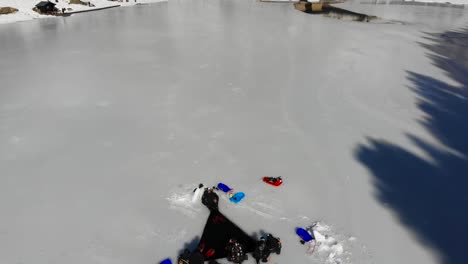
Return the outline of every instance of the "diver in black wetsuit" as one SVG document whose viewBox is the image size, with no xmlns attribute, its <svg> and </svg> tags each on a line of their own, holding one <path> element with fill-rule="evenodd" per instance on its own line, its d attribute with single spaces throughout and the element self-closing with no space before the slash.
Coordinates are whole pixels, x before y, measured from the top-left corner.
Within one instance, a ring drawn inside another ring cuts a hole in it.
<svg viewBox="0 0 468 264">
<path fill-rule="evenodd" d="M 202 203 L 211 210 L 218 210 L 218 204 L 219 198 L 217 194 L 213 191 L 213 188 L 205 188 L 205 190 L 202 196 Z"/>
<path fill-rule="evenodd" d="M 265 237 L 261 237 L 261 238 L 257 243 L 256 247 L 253 253 L 254 258 L 256 259 L 257 264 L 261 261 L 260 260 L 263 262 L 268 262 L 268 259 L 271 253 L 275 253 L 279 255 L 281 252 L 281 247 L 282 247 L 280 239 L 274 237 L 270 234 L 269 233 L 265 239 Z"/>
<path fill-rule="evenodd" d="M 257 242 L 255 249 L 253 253 L 253 257 L 255 258 L 257 264 L 259 264 L 261 259 L 263 262 L 267 262 L 267 259 L 270 254 L 270 253 L 266 248 L 266 240 L 264 237 L 260 237 L 262 238 L 258 241 Z"/>
<path fill-rule="evenodd" d="M 270 253 L 275 253 L 279 255 L 281 252 L 282 245 L 280 239 L 275 237 L 271 235 L 273 234 L 268 234 L 266 240 L 266 246 Z"/>
</svg>

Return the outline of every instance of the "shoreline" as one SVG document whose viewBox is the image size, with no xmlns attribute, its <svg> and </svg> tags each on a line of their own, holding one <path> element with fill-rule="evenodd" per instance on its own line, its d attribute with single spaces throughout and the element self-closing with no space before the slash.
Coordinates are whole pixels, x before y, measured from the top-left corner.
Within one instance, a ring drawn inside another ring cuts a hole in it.
<svg viewBox="0 0 468 264">
<path fill-rule="evenodd" d="M 92 7 L 81 4 L 69 4 L 69 0 L 51 0 L 51 2 L 55 4 L 55 6 L 59 11 L 63 8 L 70 10 L 63 13 L 60 12 L 56 15 L 50 15 L 40 14 L 32 10 L 35 6 L 38 3 L 43 0 L 0 0 L 0 7 L 12 7 L 19 10 L 13 13 L 0 15 L 0 25 L 29 21 L 37 19 L 46 18 L 70 16 L 76 14 L 103 10 L 112 8 L 133 6 L 140 5 L 146 5 L 163 2 L 167 2 L 169 0 L 129 0 L 128 2 L 122 1 L 123 2 L 102 0 L 90 0 L 93 5 L 96 5 Z"/>
<path fill-rule="evenodd" d="M 117 7 L 121 7 L 121 5 L 112 5 L 114 6 L 103 7 L 91 9 L 75 11 L 67 12 L 64 13 L 64 15 L 69 15 L 88 12 L 98 11 L 106 9 L 116 8 Z"/>
</svg>

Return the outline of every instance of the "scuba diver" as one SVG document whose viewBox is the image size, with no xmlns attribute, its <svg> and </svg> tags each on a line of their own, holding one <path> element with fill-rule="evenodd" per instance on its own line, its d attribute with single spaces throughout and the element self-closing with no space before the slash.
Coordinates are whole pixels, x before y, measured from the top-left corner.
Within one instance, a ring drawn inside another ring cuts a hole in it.
<svg viewBox="0 0 468 264">
<path fill-rule="evenodd" d="M 218 195 L 214 192 L 213 188 L 205 188 L 205 190 L 202 196 L 202 203 L 211 210 L 218 210 L 218 203 L 219 199 Z"/>
<path fill-rule="evenodd" d="M 268 234 L 266 240 L 266 246 L 270 253 L 275 253 L 279 255 L 281 252 L 282 245 L 280 239 L 278 238 L 273 237 L 273 235 L 272 234 Z"/>
<path fill-rule="evenodd" d="M 261 237 L 259 241 L 257 243 L 255 249 L 253 253 L 253 257 L 255 258 L 257 264 L 259 264 L 261 259 L 263 262 L 267 262 L 267 259 L 269 255 L 269 252 L 267 252 L 266 247 L 266 241 L 265 237 Z"/>
<path fill-rule="evenodd" d="M 261 237 L 259 241 L 257 242 L 256 247 L 253 253 L 253 255 L 255 259 L 257 264 L 261 261 L 264 262 L 268 262 L 268 259 L 271 253 L 275 253 L 279 255 L 281 253 L 281 249 L 282 247 L 280 239 L 274 237 L 270 234 L 269 233 L 265 239 L 265 237 Z"/>
</svg>

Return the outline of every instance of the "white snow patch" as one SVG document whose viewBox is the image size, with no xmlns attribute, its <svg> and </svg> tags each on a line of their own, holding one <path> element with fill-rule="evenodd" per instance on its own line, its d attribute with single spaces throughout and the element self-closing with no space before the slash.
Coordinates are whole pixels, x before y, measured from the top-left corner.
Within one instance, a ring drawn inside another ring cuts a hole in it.
<svg viewBox="0 0 468 264">
<path fill-rule="evenodd" d="M 14 136 L 10 138 L 9 142 L 12 144 L 17 144 L 21 142 L 22 140 L 22 138 L 17 136 Z"/>
<path fill-rule="evenodd" d="M 281 200 L 273 198 L 262 195 L 260 191 L 256 190 L 252 190 L 248 191 L 249 195 L 241 202 L 235 206 L 245 209 L 255 214 L 264 218 L 272 219 L 273 218 L 278 219 L 284 215 L 282 208 L 282 204 Z M 224 199 L 228 201 L 228 197 L 224 195 Z"/>
<path fill-rule="evenodd" d="M 202 188 L 197 188 L 194 193 L 193 193 L 191 202 L 193 203 L 197 203 L 195 202 L 200 201 L 202 193 Z"/>
<path fill-rule="evenodd" d="M 214 132 L 211 136 L 211 138 L 216 139 L 220 138 L 220 137 L 224 136 L 225 132 L 223 131 L 218 131 Z"/>
<path fill-rule="evenodd" d="M 468 4 L 468 0 L 429 0 L 425 1 L 421 0 L 418 0 L 418 2 L 422 2 L 433 3 L 437 2 L 438 3 L 448 3 L 446 2 L 453 4 L 462 4 L 466 5 Z"/>
<path fill-rule="evenodd" d="M 201 195 L 199 191 L 194 193 L 188 186 L 182 189 L 172 193 L 165 199 L 168 200 L 170 205 L 170 209 L 173 209 L 180 212 L 185 215 L 191 217 L 195 217 L 199 213 L 200 213 L 202 209 L 200 199 L 197 198 Z"/>
<path fill-rule="evenodd" d="M 315 249 L 315 253 L 311 254 L 311 258 L 318 259 L 322 263 L 341 263 L 339 264 L 346 263 L 351 264 L 351 253 L 349 250 L 345 250 L 347 244 L 349 247 L 351 242 L 355 240 L 354 236 L 347 238 L 347 237 L 334 233 L 331 227 L 325 224 L 318 222 L 311 227 L 316 241 Z"/>
<path fill-rule="evenodd" d="M 24 104 L 18 103 L 16 104 L 6 104 L 2 106 L 3 110 L 9 111 L 12 110 L 19 110 L 24 108 L 25 106 Z"/>
<path fill-rule="evenodd" d="M 110 106 L 111 104 L 111 102 L 105 101 L 101 101 L 99 102 L 98 103 L 97 101 L 96 106 L 105 108 L 106 107 Z"/>
<path fill-rule="evenodd" d="M 187 235 L 187 230 L 184 228 L 177 230 L 176 229 L 168 231 L 163 231 L 159 228 L 155 229 L 154 228 L 153 226 L 147 225 L 142 229 L 136 237 L 136 239 L 144 241 L 149 241 L 155 238 L 162 239 L 167 242 L 175 243 L 176 242 L 181 241 L 185 239 Z"/>
<path fill-rule="evenodd" d="M 111 141 L 103 141 L 102 144 L 104 147 L 111 147 L 115 144 Z"/>
<path fill-rule="evenodd" d="M 242 95 L 242 96 L 246 95 L 246 92 L 240 87 L 234 87 L 230 90 L 232 90 L 232 92 L 238 95 Z"/>
</svg>

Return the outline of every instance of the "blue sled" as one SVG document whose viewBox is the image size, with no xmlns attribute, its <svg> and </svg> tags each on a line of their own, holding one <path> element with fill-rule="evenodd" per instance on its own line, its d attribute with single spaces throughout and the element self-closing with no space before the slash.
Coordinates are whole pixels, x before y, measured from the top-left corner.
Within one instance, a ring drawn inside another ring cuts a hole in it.
<svg viewBox="0 0 468 264">
<path fill-rule="evenodd" d="M 297 228 L 296 230 L 296 234 L 305 242 L 307 242 L 311 241 L 315 239 L 308 231 L 302 228 Z"/>
<path fill-rule="evenodd" d="M 232 194 L 229 198 L 230 201 L 236 204 L 243 200 L 245 196 L 245 193 L 241 192 L 239 192 Z M 231 188 L 225 184 L 221 183 L 220 182 L 217 186 L 220 190 L 231 195 L 230 192 L 234 192 L 232 188 Z"/>
<path fill-rule="evenodd" d="M 233 190 L 233 189 L 226 185 L 222 183 L 219 183 L 217 186 L 220 190 L 226 193 L 232 190 Z"/>
<path fill-rule="evenodd" d="M 172 264 L 172 261 L 168 258 L 160 262 L 160 264 Z"/>
<path fill-rule="evenodd" d="M 233 195 L 233 196 L 229 198 L 230 201 L 236 204 L 240 202 L 240 201 L 244 199 L 245 195 L 246 194 L 242 192 L 238 192 Z"/>
</svg>

